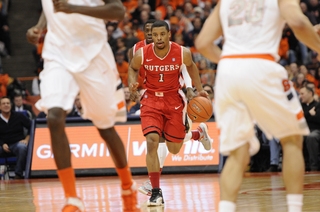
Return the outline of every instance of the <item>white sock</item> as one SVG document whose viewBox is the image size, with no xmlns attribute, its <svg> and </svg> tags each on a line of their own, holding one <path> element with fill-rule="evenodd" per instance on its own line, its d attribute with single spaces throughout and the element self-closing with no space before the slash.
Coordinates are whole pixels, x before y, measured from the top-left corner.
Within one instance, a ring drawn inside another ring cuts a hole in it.
<svg viewBox="0 0 320 212">
<path fill-rule="evenodd" d="M 166 143 L 159 143 L 159 145 L 157 150 L 160 166 L 161 170 L 162 169 L 166 158 L 167 156 L 167 150 L 168 152 L 167 148 Z"/>
<path fill-rule="evenodd" d="M 190 131 L 191 132 L 186 133 L 184 140 L 184 142 L 186 142 L 190 140 L 191 140 L 192 136 L 192 132 Z"/>
<path fill-rule="evenodd" d="M 219 202 L 219 212 L 235 212 L 236 210 L 236 205 L 235 203 L 230 201 L 225 201 L 223 200 Z"/>
<path fill-rule="evenodd" d="M 303 194 L 287 194 L 287 198 L 288 212 L 300 212 L 302 211 L 303 199 Z"/>
</svg>

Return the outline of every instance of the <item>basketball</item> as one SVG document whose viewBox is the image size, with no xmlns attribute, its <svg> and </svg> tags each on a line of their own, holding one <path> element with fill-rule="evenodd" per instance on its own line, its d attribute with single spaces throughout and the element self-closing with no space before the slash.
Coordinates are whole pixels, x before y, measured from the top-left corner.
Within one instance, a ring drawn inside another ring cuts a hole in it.
<svg viewBox="0 0 320 212">
<path fill-rule="evenodd" d="M 194 98 L 188 103 L 187 110 L 188 115 L 193 122 L 205 122 L 210 119 L 213 113 L 213 107 L 211 101 L 207 98 L 199 96 Z"/>
</svg>

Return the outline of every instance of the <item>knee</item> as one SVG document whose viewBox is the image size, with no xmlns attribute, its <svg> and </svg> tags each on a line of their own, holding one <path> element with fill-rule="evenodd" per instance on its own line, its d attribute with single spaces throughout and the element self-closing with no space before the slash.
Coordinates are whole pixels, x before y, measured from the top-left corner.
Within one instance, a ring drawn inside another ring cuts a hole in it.
<svg viewBox="0 0 320 212">
<path fill-rule="evenodd" d="M 27 152 L 27 145 L 23 143 L 18 143 L 17 147 L 18 149 L 19 154 L 23 154 Z"/>
<path fill-rule="evenodd" d="M 172 154 L 178 154 L 180 150 L 181 149 L 175 148 L 170 148 L 168 147 L 169 152 Z"/>
<path fill-rule="evenodd" d="M 52 108 L 54 109 L 50 109 L 48 113 L 47 120 L 48 125 L 50 128 L 54 128 L 62 126 L 64 126 L 65 118 L 65 111 L 64 113 L 63 109 L 57 108 Z"/>
<path fill-rule="evenodd" d="M 156 153 L 157 151 L 158 146 L 159 142 L 159 136 L 157 135 L 149 135 L 151 136 L 147 136 L 147 151 L 150 153 Z"/>
</svg>

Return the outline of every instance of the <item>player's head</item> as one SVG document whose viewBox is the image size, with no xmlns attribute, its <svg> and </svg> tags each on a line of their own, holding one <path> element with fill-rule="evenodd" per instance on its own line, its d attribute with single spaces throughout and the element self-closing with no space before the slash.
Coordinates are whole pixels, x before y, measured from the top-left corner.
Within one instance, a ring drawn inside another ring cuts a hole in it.
<svg viewBox="0 0 320 212">
<path fill-rule="evenodd" d="M 156 21 L 152 26 L 152 37 L 156 48 L 160 49 L 164 49 L 169 43 L 171 35 L 171 32 L 169 31 L 169 27 L 167 23 L 164 21 Z"/>
<path fill-rule="evenodd" d="M 152 19 L 149 19 L 144 25 L 144 34 L 146 41 L 147 44 L 149 44 L 153 42 L 152 37 L 152 35 L 151 28 L 153 24 L 156 20 Z"/>
</svg>

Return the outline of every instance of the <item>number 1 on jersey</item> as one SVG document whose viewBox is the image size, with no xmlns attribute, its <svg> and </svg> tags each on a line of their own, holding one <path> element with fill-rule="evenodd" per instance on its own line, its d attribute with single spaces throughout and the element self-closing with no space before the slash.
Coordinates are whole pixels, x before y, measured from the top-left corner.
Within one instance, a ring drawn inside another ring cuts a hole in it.
<svg viewBox="0 0 320 212">
<path fill-rule="evenodd" d="M 162 73 L 159 74 L 160 76 L 159 82 L 164 82 L 163 78 L 164 76 L 164 74 Z"/>
</svg>

